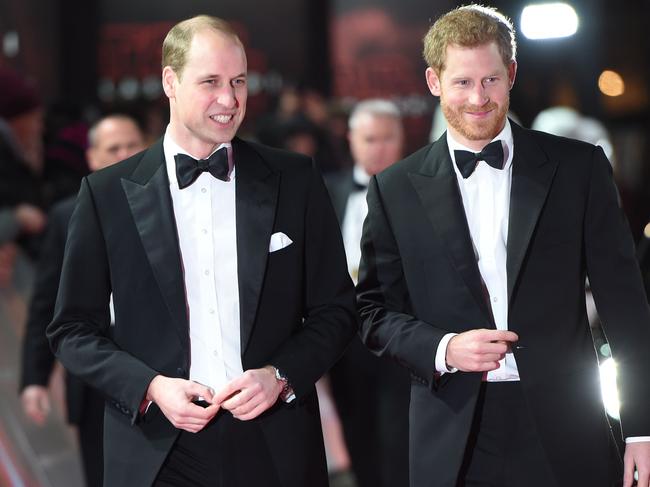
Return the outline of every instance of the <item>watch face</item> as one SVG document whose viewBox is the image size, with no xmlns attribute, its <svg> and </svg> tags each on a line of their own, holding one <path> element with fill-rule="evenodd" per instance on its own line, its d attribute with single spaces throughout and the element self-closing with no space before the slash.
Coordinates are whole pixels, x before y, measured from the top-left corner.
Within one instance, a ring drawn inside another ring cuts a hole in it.
<svg viewBox="0 0 650 487">
<path fill-rule="evenodd" d="M 282 374 L 278 368 L 274 367 L 275 373 L 275 378 L 280 381 L 285 382 L 285 383 L 288 382 L 286 377 Z"/>
</svg>

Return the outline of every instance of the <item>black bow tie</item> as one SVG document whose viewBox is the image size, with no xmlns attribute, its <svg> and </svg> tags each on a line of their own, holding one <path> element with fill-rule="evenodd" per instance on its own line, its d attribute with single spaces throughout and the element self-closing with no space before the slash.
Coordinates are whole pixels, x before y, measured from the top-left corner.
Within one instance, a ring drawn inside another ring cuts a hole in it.
<svg viewBox="0 0 650 487">
<path fill-rule="evenodd" d="M 454 152 L 456 163 L 460 172 L 464 179 L 468 178 L 474 171 L 479 161 L 483 160 L 491 166 L 497 169 L 503 169 L 504 155 L 501 141 L 497 140 L 484 147 L 482 151 L 478 153 L 462 150 L 455 150 Z"/>
<path fill-rule="evenodd" d="M 186 154 L 176 154 L 174 157 L 176 165 L 176 172 L 179 189 L 183 189 L 189 186 L 198 178 L 201 173 L 208 171 L 214 177 L 223 181 L 228 181 L 229 166 L 227 152 L 226 148 L 224 147 L 215 152 L 207 159 L 197 160 Z"/>
</svg>

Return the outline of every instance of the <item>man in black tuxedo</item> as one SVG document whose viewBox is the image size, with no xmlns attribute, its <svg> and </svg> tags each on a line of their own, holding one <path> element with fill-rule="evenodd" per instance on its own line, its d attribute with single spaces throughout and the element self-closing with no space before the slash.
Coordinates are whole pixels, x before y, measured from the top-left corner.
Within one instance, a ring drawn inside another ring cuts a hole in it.
<svg viewBox="0 0 650 487">
<path fill-rule="evenodd" d="M 618 204 L 609 164 L 600 147 L 524 129 L 505 118 L 516 71 L 514 31 L 510 22 L 493 9 L 471 5 L 442 15 L 425 36 L 426 79 L 430 90 L 440 101 L 449 129 L 441 138 L 394 165 L 370 180 L 368 198 L 369 213 L 364 225 L 358 299 L 365 343 L 378 354 L 392 357 L 411 371 L 410 440 L 410 473 L 412 486 L 607 486 L 623 484 L 630 487 L 635 465 L 639 472 L 639 486 L 647 487 L 650 473 L 650 382 L 646 379 L 650 366 L 650 317 L 627 225 Z M 587 275 L 618 366 L 622 427 L 627 442 L 623 468 L 601 400 L 597 362 L 585 309 L 585 280 Z"/>
<path fill-rule="evenodd" d="M 386 358 L 379 358 L 370 353 L 359 338 L 355 336 L 344 355 L 329 373 L 331 387 L 341 422 L 354 473 L 359 487 L 399 487 L 408 485 L 408 408 L 409 378 L 407 371 Z M 354 165 L 351 169 L 332 175 L 326 182 L 341 227 L 349 272 L 355 282 L 358 275 L 362 226 L 367 213 L 366 194 L 369 179 L 400 159 L 403 154 L 404 134 L 400 110 L 394 103 L 383 99 L 368 99 L 358 103 L 351 112 L 348 123 L 348 138 Z"/>
<path fill-rule="evenodd" d="M 339 357 L 356 329 L 353 287 L 346 270 L 344 252 L 334 213 L 319 173 L 308 158 L 244 141 L 234 136 L 244 117 L 247 95 L 246 56 L 239 38 L 227 23 L 214 17 L 200 16 L 179 23 L 170 30 L 163 44 L 163 88 L 170 101 L 170 123 L 163 138 L 144 152 L 84 179 L 70 225 L 55 317 L 47 332 L 53 349 L 66 367 L 108 396 L 104 426 L 104 485 L 209 486 L 326 486 L 327 476 L 314 383 Z M 105 318 L 111 293 L 115 312 L 114 326 Z"/>
<path fill-rule="evenodd" d="M 50 401 L 47 388 L 50 376 L 54 368 L 54 356 L 50 350 L 45 331 L 53 316 L 64 253 L 68 224 L 75 205 L 75 196 L 60 202 L 50 210 L 45 238 L 36 270 L 36 277 L 23 344 L 21 390 L 21 400 L 25 414 L 36 424 L 43 424 L 50 410 Z M 66 377 L 66 402 L 68 421 L 78 427 L 79 441 L 85 477 L 87 486 L 101 486 L 103 474 L 102 461 L 102 432 L 104 400 L 100 393 L 69 373 Z M 110 166 L 144 149 L 143 135 L 136 122 L 128 116 L 115 114 L 101 118 L 91 127 L 88 134 L 88 148 L 86 154 L 89 168 L 94 171 Z"/>
</svg>

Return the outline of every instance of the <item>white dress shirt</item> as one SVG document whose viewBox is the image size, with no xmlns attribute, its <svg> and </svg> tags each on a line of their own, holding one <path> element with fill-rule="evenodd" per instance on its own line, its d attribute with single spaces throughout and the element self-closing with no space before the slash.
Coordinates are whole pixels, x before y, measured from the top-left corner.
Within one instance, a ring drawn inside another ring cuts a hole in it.
<svg viewBox="0 0 650 487">
<path fill-rule="evenodd" d="M 352 191 L 347 200 L 345 212 L 342 224 L 342 233 L 347 262 L 349 272 L 355 284 L 358 280 L 358 271 L 360 262 L 361 254 L 360 244 L 361 240 L 363 223 L 368 212 L 368 208 L 366 199 L 367 189 L 358 188 Z M 353 179 L 357 184 L 367 188 L 370 178 L 364 169 L 359 166 L 355 165 L 353 169 Z"/>
<path fill-rule="evenodd" d="M 196 157 L 179 147 L 167 130 L 163 142 L 164 154 L 179 241 L 183 270 L 189 322 L 190 350 L 190 379 L 210 387 L 216 391 L 243 373 L 241 358 L 240 325 L 236 235 L 235 175 L 231 144 L 223 144 L 217 148 L 226 147 L 231 170 L 229 181 L 221 181 L 207 172 L 202 173 L 193 184 L 181 190 L 177 182 L 174 155 L 181 153 Z"/>
<path fill-rule="evenodd" d="M 461 175 L 455 162 L 454 150 L 465 150 L 477 152 L 462 145 L 447 131 L 447 141 L 452 163 L 457 179 L 473 246 L 479 270 L 488 293 L 496 328 L 500 330 L 508 330 L 508 304 L 506 262 L 511 179 L 512 175 L 513 141 L 510 123 L 507 119 L 504 128 L 493 140 L 500 140 L 503 146 L 505 163 L 502 169 L 496 169 L 481 160 L 473 173 L 466 179 Z M 513 353 L 508 353 L 500 362 L 500 368 L 487 373 L 487 381 L 514 381 L 519 380 L 517 365 Z M 436 368 L 439 373 L 454 372 L 447 368 L 445 360 L 447 344 L 454 334 L 446 334 L 440 343 L 436 355 Z"/>
</svg>

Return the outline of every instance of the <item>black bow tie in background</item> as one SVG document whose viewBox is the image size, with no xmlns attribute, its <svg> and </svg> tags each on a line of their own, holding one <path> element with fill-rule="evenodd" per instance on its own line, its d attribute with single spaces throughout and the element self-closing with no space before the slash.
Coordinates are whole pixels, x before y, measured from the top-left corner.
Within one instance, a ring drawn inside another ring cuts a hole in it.
<svg viewBox="0 0 650 487">
<path fill-rule="evenodd" d="M 199 176 L 203 172 L 208 171 L 214 177 L 223 181 L 228 181 L 229 166 L 228 162 L 227 149 L 224 147 L 215 152 L 207 159 L 197 160 L 186 154 L 176 154 L 174 157 L 176 165 L 176 172 L 179 189 L 183 189 L 192 184 Z"/>
<path fill-rule="evenodd" d="M 484 147 L 482 151 L 478 153 L 462 150 L 455 150 L 454 152 L 456 163 L 460 172 L 464 179 L 468 178 L 474 171 L 479 161 L 483 160 L 491 166 L 499 170 L 503 168 L 504 156 L 501 140 L 497 140 Z"/>
</svg>

